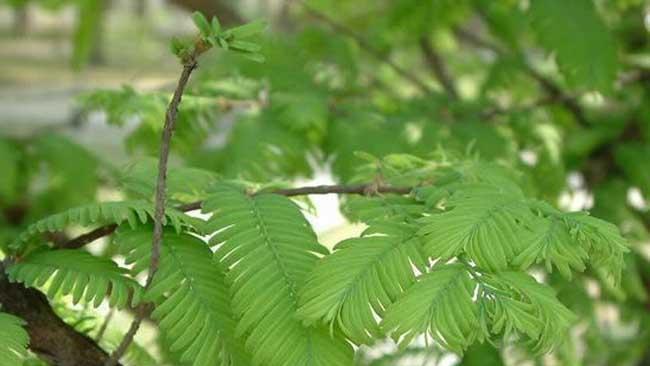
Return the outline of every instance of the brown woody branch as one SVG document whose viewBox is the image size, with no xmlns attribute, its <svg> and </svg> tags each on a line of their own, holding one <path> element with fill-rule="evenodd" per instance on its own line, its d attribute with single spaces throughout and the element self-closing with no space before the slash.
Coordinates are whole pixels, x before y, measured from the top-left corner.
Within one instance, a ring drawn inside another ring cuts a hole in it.
<svg viewBox="0 0 650 366">
<path fill-rule="evenodd" d="M 90 338 L 78 332 L 56 315 L 45 296 L 40 292 L 34 289 L 29 289 L 21 284 L 10 282 L 4 274 L 4 264 L 0 263 L 0 301 L 3 311 L 19 317 L 26 321 L 26 329 L 30 338 L 30 350 L 52 365 L 63 366 L 96 366 L 104 364 L 110 356 Z"/>
<path fill-rule="evenodd" d="M 386 193 L 401 194 L 407 194 L 412 191 L 414 187 L 400 186 L 391 186 L 377 185 L 373 183 L 367 184 L 345 185 L 328 185 L 310 186 L 295 188 L 279 189 L 257 192 L 252 194 L 267 193 L 277 194 L 289 197 L 294 196 L 317 194 L 346 194 L 373 195 Z M 117 228 L 116 224 L 105 225 L 77 237 L 58 247 L 58 248 L 73 249 L 79 248 L 98 239 L 112 234 Z M 203 201 L 197 201 L 177 206 L 176 209 L 186 212 L 201 209 Z"/>
<path fill-rule="evenodd" d="M 428 37 L 423 36 L 419 40 L 419 46 L 424 56 L 426 62 L 436 79 L 442 86 L 451 99 L 458 100 L 458 93 L 454 84 L 454 82 L 442 58 L 438 53 L 436 49 L 432 46 L 431 41 Z"/>
<path fill-rule="evenodd" d="M 562 95 L 558 95 L 554 96 L 546 96 L 527 104 L 515 107 L 508 108 L 504 108 L 497 106 L 493 106 L 482 111 L 481 117 L 488 120 L 493 118 L 499 115 L 510 114 L 514 112 L 526 112 L 534 110 L 538 108 L 558 103 L 562 103 L 564 100 Z M 572 96 L 565 95 L 564 97 L 573 98 Z"/>
<path fill-rule="evenodd" d="M 102 237 L 107 236 L 113 233 L 117 228 L 117 224 L 108 224 L 110 225 L 103 226 L 81 235 L 62 244 L 56 245 L 57 248 L 62 249 L 75 249 L 80 248 Z"/>
<path fill-rule="evenodd" d="M 545 77 L 532 67 L 526 64 L 526 69 L 528 73 L 546 93 L 549 98 L 559 103 L 568 111 L 572 114 L 578 123 L 583 126 L 588 126 L 589 124 L 586 118 L 584 111 L 578 102 L 577 97 L 567 94 L 554 82 L 552 80 Z"/>
<path fill-rule="evenodd" d="M 198 56 L 209 48 L 203 41 L 198 41 L 194 51 L 187 59 L 183 60 L 183 69 L 176 88 L 167 109 L 162 135 L 158 165 L 158 174 L 155 194 L 154 227 L 152 241 L 151 260 L 145 285 L 145 289 L 150 287 L 158 270 L 160 259 L 161 247 L 164 233 L 163 228 L 163 222 L 165 215 L 167 168 L 172 138 L 177 119 L 179 106 L 183 95 L 192 73 L 196 69 Z M 105 363 L 106 366 L 114 366 L 119 360 L 132 342 L 142 322 L 151 313 L 151 306 L 146 303 L 136 309 L 136 315 L 130 327 L 119 346 Z"/>
<path fill-rule="evenodd" d="M 384 186 L 373 183 L 368 184 L 346 185 L 329 185 L 311 186 L 298 188 L 278 189 L 269 192 L 285 196 L 295 196 L 315 194 L 347 194 L 370 195 L 375 195 L 381 193 L 408 194 L 413 190 L 413 187 L 399 186 Z"/>
<path fill-rule="evenodd" d="M 575 96 L 565 93 L 560 86 L 552 80 L 544 76 L 528 63 L 523 63 L 524 70 L 540 87 L 547 95 L 547 96 L 524 107 L 523 110 L 525 110 L 546 105 L 558 103 L 571 113 L 579 124 L 586 127 L 588 124 L 584 110 L 579 104 Z M 507 53 L 502 47 L 482 38 L 475 33 L 460 28 L 456 28 L 455 33 L 458 38 L 473 46 L 491 51 L 502 56 Z M 497 115 L 510 111 L 498 108 L 492 108 L 483 114 L 486 117 L 491 118 Z"/>
<path fill-rule="evenodd" d="M 327 25 L 334 30 L 354 40 L 359 46 L 359 47 L 379 61 L 387 65 L 397 74 L 410 82 L 425 94 L 429 94 L 431 91 L 429 87 L 423 82 L 416 75 L 412 74 L 389 58 L 389 57 L 369 43 L 366 39 L 361 36 L 348 27 L 335 21 L 323 13 L 312 7 L 303 1 L 297 1 L 309 16 Z"/>
</svg>

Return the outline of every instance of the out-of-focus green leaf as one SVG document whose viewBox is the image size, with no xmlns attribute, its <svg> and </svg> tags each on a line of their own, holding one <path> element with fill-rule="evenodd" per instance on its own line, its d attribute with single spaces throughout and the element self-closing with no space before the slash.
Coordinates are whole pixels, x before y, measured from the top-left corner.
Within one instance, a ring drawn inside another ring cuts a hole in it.
<svg viewBox="0 0 650 366">
<path fill-rule="evenodd" d="M 576 88 L 580 88 L 589 90 L 610 91 L 618 69 L 618 53 L 616 43 L 604 22 L 600 17 L 595 8 L 592 0 L 531 0 L 529 12 L 533 28 L 541 44 L 550 52 L 555 52 L 556 59 L 561 71 L 570 85 Z"/>
</svg>

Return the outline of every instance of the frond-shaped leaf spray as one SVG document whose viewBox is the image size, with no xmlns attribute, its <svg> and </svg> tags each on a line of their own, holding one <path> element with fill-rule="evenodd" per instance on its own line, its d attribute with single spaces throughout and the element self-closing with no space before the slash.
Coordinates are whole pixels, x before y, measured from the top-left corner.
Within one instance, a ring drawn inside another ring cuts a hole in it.
<svg viewBox="0 0 650 366">
<path fill-rule="evenodd" d="M 620 273 L 623 266 L 623 255 L 627 251 L 626 242 L 616 226 L 582 212 L 565 213 L 542 202 L 529 200 L 517 189 L 512 189 L 505 185 L 498 186 L 480 183 L 455 185 L 450 193 L 441 193 L 444 189 L 430 190 L 421 199 L 426 200 L 433 199 L 441 202 L 445 210 L 441 213 L 434 213 L 420 220 L 423 225 L 418 234 L 423 236 L 425 253 L 432 258 L 445 261 L 464 254 L 482 269 L 493 271 L 501 271 L 513 266 L 526 270 L 534 263 L 544 262 L 549 272 L 554 266 L 566 277 L 570 278 L 572 271 L 583 271 L 588 263 L 609 275 L 616 284 L 620 279 Z M 427 190 L 421 189 L 420 196 Z"/>
<path fill-rule="evenodd" d="M 446 203 L 448 210 L 441 214 L 435 214 L 421 220 L 424 225 L 418 234 L 423 235 L 425 252 L 430 256 L 445 261 L 465 253 L 480 267 L 492 270 L 506 269 L 509 263 L 522 249 L 522 236 L 529 231 L 528 227 L 534 223 L 535 217 L 520 192 L 502 189 L 486 184 L 463 185 L 453 193 Z"/>
<path fill-rule="evenodd" d="M 419 217 L 425 212 L 425 206 L 414 198 L 397 195 L 388 194 L 375 197 L 346 197 L 342 209 L 345 215 L 353 221 L 373 222 L 374 221 L 408 221 Z"/>
<path fill-rule="evenodd" d="M 563 218 L 566 220 L 571 235 L 577 243 L 589 251 L 591 264 L 595 267 L 602 270 L 611 277 L 616 284 L 620 282 L 621 272 L 624 265 L 624 254 L 628 252 L 626 240 L 621 236 L 620 231 L 616 225 L 615 225 L 582 212 L 564 214 Z"/>
<path fill-rule="evenodd" d="M 624 260 L 623 256 L 628 251 L 626 242 L 615 225 L 591 216 L 583 212 L 576 212 L 568 213 L 562 212 L 544 203 L 534 201 L 531 205 L 535 211 L 539 211 L 540 218 L 535 221 L 532 234 L 523 239 L 526 244 L 524 248 L 514 259 L 512 264 L 526 270 L 533 263 L 544 262 L 547 270 L 551 271 L 553 266 L 557 267 L 561 274 L 570 279 L 572 270 L 583 271 L 588 263 L 602 271 L 616 283 L 620 281 L 621 272 Z"/>
<path fill-rule="evenodd" d="M 333 338 L 323 329 L 304 326 L 296 316 L 298 305 L 298 292 L 318 259 L 317 254 L 327 254 L 327 250 L 318 243 L 315 235 L 297 206 L 286 197 L 270 194 L 248 196 L 238 188 L 231 185 L 222 184 L 215 187 L 213 194 L 207 199 L 203 207 L 204 212 L 214 214 L 207 226 L 216 233 L 210 243 L 217 246 L 216 257 L 228 270 L 228 277 L 233 283 L 233 307 L 241 319 L 238 325 L 238 335 L 247 335 L 246 345 L 252 352 L 254 365 L 283 366 L 303 365 L 308 366 L 351 365 L 353 357 L 350 345 L 343 340 Z"/>
<path fill-rule="evenodd" d="M 23 327 L 26 325 L 25 321 L 19 318 L 9 314 L 0 312 L 0 366 L 12 366 L 21 365 L 26 352 L 27 347 L 29 343 L 29 335 Z"/>
<path fill-rule="evenodd" d="M 152 314 L 170 341 L 170 351 L 181 353 L 181 361 L 197 366 L 210 365 L 249 365 L 248 356 L 244 351 L 243 346 L 235 337 L 235 322 L 233 318 L 230 301 L 230 290 L 220 266 L 214 259 L 206 243 L 192 235 L 167 231 L 162 242 L 161 262 L 151 287 L 145 294 L 145 300 L 154 302 L 157 306 Z M 126 263 L 134 264 L 133 272 L 137 274 L 146 270 L 150 264 L 152 232 L 150 227 L 144 226 L 134 230 L 120 229 L 115 240 L 120 245 L 120 252 L 126 255 Z"/>
<path fill-rule="evenodd" d="M 526 335 L 534 346 L 534 350 L 540 353 L 548 352 L 566 339 L 567 332 L 575 318 L 572 312 L 568 309 L 556 298 L 554 290 L 546 285 L 538 283 L 532 276 L 522 272 L 513 272 L 509 271 L 486 275 L 481 277 L 484 282 L 480 288 L 479 301 L 482 311 L 481 315 L 491 319 L 491 332 L 498 334 L 503 333 L 506 338 L 517 333 L 519 335 Z"/>
<path fill-rule="evenodd" d="M 415 236 L 414 227 L 387 223 L 378 223 L 366 230 L 363 237 L 345 240 L 337 245 L 334 253 L 322 259 L 311 274 L 300 293 L 301 306 L 298 313 L 302 318 L 310 322 L 322 319 L 328 323 L 336 323 L 347 336 L 357 344 L 368 343 L 374 338 L 378 338 L 382 335 L 375 315 L 383 316 L 385 309 L 399 297 L 403 291 L 415 282 L 414 266 L 421 272 L 425 272 L 427 267 L 419 238 Z"/>
<path fill-rule="evenodd" d="M 84 226 L 95 224 L 120 224 L 125 221 L 132 227 L 145 223 L 153 217 L 153 205 L 145 201 L 137 200 L 132 201 L 108 202 L 87 205 L 76 207 L 40 220 L 29 226 L 12 245 L 13 248 L 19 249 L 34 236 L 39 233 L 61 231 L 67 227 L 74 224 Z M 179 211 L 172 208 L 167 208 L 165 224 L 173 226 L 179 232 L 183 226 L 190 226 L 196 223 L 192 218 Z"/>
<path fill-rule="evenodd" d="M 137 303 L 141 295 L 141 286 L 134 280 L 126 276 L 127 270 L 120 268 L 112 260 L 96 257 L 87 252 L 80 250 L 40 250 L 32 253 L 7 269 L 9 280 L 23 283 L 29 287 L 42 287 L 46 285 L 48 297 L 53 298 L 58 294 L 65 295 L 72 295 L 75 304 L 82 300 L 93 303 L 95 307 L 99 306 L 107 295 L 111 305 L 120 308 L 127 307 L 131 298 L 133 303 Z"/>
<path fill-rule="evenodd" d="M 585 268 L 584 262 L 588 260 L 588 252 L 581 246 L 576 244 L 569 232 L 568 228 L 562 220 L 558 219 L 551 219 L 549 220 L 539 220 L 530 238 L 529 243 L 523 251 L 513 260 L 513 264 L 522 268 L 529 268 L 533 263 L 544 262 L 547 270 L 552 270 L 553 266 L 557 267 L 561 274 L 571 279 L 572 270 L 583 271 Z"/>
<path fill-rule="evenodd" d="M 587 89 L 605 91 L 610 90 L 615 79 L 618 66 L 616 42 L 597 12 L 592 0 L 575 0 L 568 2 L 560 0 L 532 0 L 530 8 L 531 24 L 541 44 L 548 50 L 556 53 L 557 64 L 570 85 Z"/>
<path fill-rule="evenodd" d="M 382 325 L 400 344 L 407 345 L 417 336 L 424 333 L 429 335 L 441 345 L 455 352 L 461 353 L 482 334 L 478 325 L 478 307 L 473 300 L 473 296 L 476 283 L 472 280 L 468 271 L 464 265 L 456 263 L 435 266 L 431 272 L 422 276 L 416 284 L 410 287 L 400 299 L 388 308 Z"/>
<path fill-rule="evenodd" d="M 195 201 L 203 198 L 208 187 L 210 187 L 218 177 L 216 173 L 209 171 L 191 167 L 169 167 L 168 172 L 167 191 L 167 196 L 170 201 L 184 202 L 185 203 Z M 149 200 L 154 197 L 156 177 L 157 177 L 157 161 L 152 158 L 138 160 L 125 168 L 120 181 L 125 191 L 130 193 L 139 198 Z"/>
</svg>

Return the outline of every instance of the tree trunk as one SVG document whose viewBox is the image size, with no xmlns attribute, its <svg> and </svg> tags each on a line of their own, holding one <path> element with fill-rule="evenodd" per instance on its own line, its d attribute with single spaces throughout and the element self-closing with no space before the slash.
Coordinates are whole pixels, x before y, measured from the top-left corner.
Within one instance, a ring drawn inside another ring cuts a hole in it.
<svg viewBox="0 0 650 366">
<path fill-rule="evenodd" d="M 55 314 L 45 296 L 37 290 L 25 288 L 22 284 L 10 283 L 4 274 L 4 266 L 0 262 L 0 304 L 2 304 L 2 311 L 18 316 L 27 322 L 26 328 L 30 337 L 30 349 L 48 363 L 58 366 L 101 366 L 108 358 L 108 354 L 91 339 L 75 330 Z"/>
<path fill-rule="evenodd" d="M 135 7 L 136 14 L 141 18 L 145 18 L 146 17 L 148 13 L 149 5 L 148 0 L 136 0 Z"/>
<path fill-rule="evenodd" d="M 89 60 L 90 64 L 95 65 L 103 65 L 106 63 L 105 46 L 105 41 L 106 21 L 107 11 L 110 5 L 110 0 L 97 0 L 101 2 L 99 13 L 93 34 L 93 40 L 91 52 Z"/>
<path fill-rule="evenodd" d="M 23 4 L 14 8 L 13 31 L 15 36 L 22 37 L 26 35 L 29 29 L 29 14 L 27 4 Z"/>
</svg>

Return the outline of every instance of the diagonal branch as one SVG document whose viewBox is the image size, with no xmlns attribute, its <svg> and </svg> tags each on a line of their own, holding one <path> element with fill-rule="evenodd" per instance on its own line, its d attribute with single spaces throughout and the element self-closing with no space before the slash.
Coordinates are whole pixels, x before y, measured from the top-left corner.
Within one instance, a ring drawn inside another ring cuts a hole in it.
<svg viewBox="0 0 650 366">
<path fill-rule="evenodd" d="M 425 94 L 429 94 L 431 91 L 429 87 L 415 75 L 410 73 L 392 60 L 382 52 L 371 45 L 368 41 L 348 27 L 335 21 L 323 13 L 312 7 L 303 1 L 297 1 L 307 13 L 309 15 L 313 18 L 327 25 L 334 30 L 355 40 L 359 47 L 375 58 L 379 61 L 384 63 L 390 67 L 393 71 L 406 80 L 410 82 Z"/>
<path fill-rule="evenodd" d="M 531 66 L 527 65 L 526 69 L 528 73 L 546 93 L 548 97 L 559 103 L 572 114 L 578 123 L 583 126 L 588 126 L 589 124 L 585 116 L 585 112 L 579 104 L 576 97 L 564 93 L 558 84 L 541 74 Z"/>
<path fill-rule="evenodd" d="M 176 88 L 168 107 L 164 124 L 158 166 L 158 173 L 155 197 L 154 226 L 151 255 L 151 261 L 145 286 L 145 289 L 149 288 L 158 269 L 160 260 L 161 246 L 163 238 L 163 222 L 165 215 L 166 187 L 167 177 L 167 168 L 172 136 L 174 131 L 177 119 L 179 105 L 188 82 L 192 73 L 198 65 L 196 59 L 200 51 L 195 51 L 184 63 L 183 69 Z M 151 306 L 144 304 L 136 310 L 136 315 L 128 331 L 118 347 L 105 364 L 107 366 L 114 366 L 125 352 L 131 343 L 141 324 L 143 319 L 147 317 L 151 310 Z"/>
<path fill-rule="evenodd" d="M 111 224 L 102 226 L 68 241 L 67 242 L 56 245 L 55 246 L 60 249 L 77 249 L 82 247 L 102 237 L 107 236 L 113 233 L 117 228 L 117 224 Z"/>
<path fill-rule="evenodd" d="M 26 328 L 30 339 L 29 349 L 42 359 L 53 365 L 64 366 L 93 366 L 102 365 L 109 359 L 109 355 L 90 338 L 78 332 L 74 328 L 63 321 L 53 310 L 45 296 L 37 290 L 28 288 L 19 283 L 11 283 L 4 273 L 4 264 L 0 261 L 0 304 L 2 304 L 2 310 L 19 317 L 27 322 Z"/>
<path fill-rule="evenodd" d="M 454 82 L 442 58 L 437 51 L 432 45 L 429 37 L 423 36 L 419 39 L 419 46 L 424 56 L 426 62 L 437 80 L 443 87 L 451 99 L 455 100 L 458 99 L 458 93 L 454 84 Z"/>
<path fill-rule="evenodd" d="M 499 115 L 510 114 L 514 112 L 528 112 L 536 109 L 542 107 L 555 104 L 564 102 L 566 100 L 563 98 L 573 98 L 572 96 L 566 95 L 558 95 L 550 96 L 550 95 L 538 99 L 527 104 L 520 106 L 509 108 L 502 108 L 498 106 L 493 106 L 482 111 L 480 116 L 485 119 L 491 119 Z"/>
<path fill-rule="evenodd" d="M 558 103 L 571 113 L 580 125 L 585 126 L 589 125 L 583 109 L 578 102 L 576 97 L 565 92 L 562 89 L 557 83 L 538 72 L 535 68 L 528 63 L 524 61 L 523 64 L 524 71 L 534 80 L 547 95 L 547 96 L 525 108 L 526 109 L 549 104 Z M 508 52 L 498 45 L 482 38 L 476 34 L 460 28 L 456 28 L 455 33 L 458 38 L 476 47 L 488 50 L 502 56 Z M 497 108 L 488 111 L 484 114 L 490 117 L 505 112 Z"/>
</svg>

